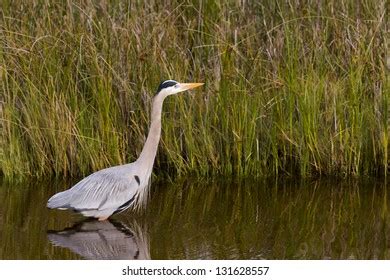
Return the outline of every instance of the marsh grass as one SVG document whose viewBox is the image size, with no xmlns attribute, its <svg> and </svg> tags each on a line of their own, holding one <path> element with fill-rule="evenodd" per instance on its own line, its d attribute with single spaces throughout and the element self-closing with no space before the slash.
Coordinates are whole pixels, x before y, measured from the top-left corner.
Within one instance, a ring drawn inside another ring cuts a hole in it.
<svg viewBox="0 0 390 280">
<path fill-rule="evenodd" d="M 0 36 L 1 147 L 1 171 L 5 177 L 24 176 L 69 176 L 80 175 L 109 166 L 135 160 L 141 149 L 147 133 L 151 98 L 161 80 L 171 78 L 181 81 L 201 81 L 207 84 L 197 92 L 169 98 L 164 107 L 162 139 L 158 155 L 156 172 L 170 174 L 231 174 L 240 176 L 253 175 L 259 176 L 280 174 L 305 176 L 362 174 L 385 175 L 389 164 L 389 80 L 385 63 L 388 49 L 385 1 L 297 1 L 293 4 L 282 1 L 166 1 L 132 1 L 126 4 L 121 1 L 6 1 L 2 2 Z"/>
</svg>

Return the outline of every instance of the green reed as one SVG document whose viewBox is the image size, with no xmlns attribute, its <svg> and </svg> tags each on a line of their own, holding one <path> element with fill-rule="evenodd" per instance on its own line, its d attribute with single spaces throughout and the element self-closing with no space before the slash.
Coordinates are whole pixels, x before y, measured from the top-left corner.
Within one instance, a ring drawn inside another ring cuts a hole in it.
<svg viewBox="0 0 390 280">
<path fill-rule="evenodd" d="M 141 149 L 147 133 L 151 99 L 160 81 L 166 79 L 205 82 L 205 86 L 195 92 L 169 98 L 164 107 L 162 139 L 158 155 L 156 172 L 171 174 L 195 173 L 200 175 L 223 174 L 263 176 L 281 174 L 304 176 L 362 174 L 384 175 L 389 169 L 389 80 L 385 62 L 388 52 L 386 44 L 385 1 L 371 1 L 360 3 L 353 1 L 300 1 L 293 5 L 281 1 L 205 1 L 144 1 L 132 1 L 126 4 L 121 1 L 5 1 L 2 5 L 0 17 L 1 137 L 1 171 L 5 177 L 54 175 L 67 176 L 84 174 L 102 168 L 135 160 Z"/>
</svg>

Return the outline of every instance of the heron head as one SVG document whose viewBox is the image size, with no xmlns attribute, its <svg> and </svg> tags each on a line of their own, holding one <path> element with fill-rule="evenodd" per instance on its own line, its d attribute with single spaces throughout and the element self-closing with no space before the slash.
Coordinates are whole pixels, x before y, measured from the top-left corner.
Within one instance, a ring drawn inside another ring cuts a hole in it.
<svg viewBox="0 0 390 280">
<path fill-rule="evenodd" d="M 194 88 L 198 87 L 204 84 L 205 83 L 180 83 L 174 80 L 166 80 L 161 83 L 158 88 L 156 95 L 161 95 L 159 94 L 166 96 L 175 94 Z"/>
</svg>

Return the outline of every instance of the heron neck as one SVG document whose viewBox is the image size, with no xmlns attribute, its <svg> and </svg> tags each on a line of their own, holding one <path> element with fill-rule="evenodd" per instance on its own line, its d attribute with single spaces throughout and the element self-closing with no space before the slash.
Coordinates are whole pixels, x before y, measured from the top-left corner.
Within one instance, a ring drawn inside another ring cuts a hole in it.
<svg viewBox="0 0 390 280">
<path fill-rule="evenodd" d="M 151 123 L 148 135 L 145 144 L 139 157 L 137 162 L 139 162 L 144 170 L 148 172 L 152 170 L 158 147 L 159 142 L 161 134 L 161 122 L 162 108 L 164 97 L 157 95 L 153 100 L 151 115 Z"/>
</svg>

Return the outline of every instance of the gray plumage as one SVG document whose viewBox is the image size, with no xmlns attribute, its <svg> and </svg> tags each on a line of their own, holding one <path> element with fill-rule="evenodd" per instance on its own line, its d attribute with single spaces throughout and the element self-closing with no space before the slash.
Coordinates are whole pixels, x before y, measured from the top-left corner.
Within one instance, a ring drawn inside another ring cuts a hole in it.
<svg viewBox="0 0 390 280">
<path fill-rule="evenodd" d="M 108 217 L 118 209 L 122 205 L 129 201 L 136 196 L 139 185 L 134 178 L 134 164 L 126 164 L 128 165 L 117 166 L 101 170 L 94 173 L 83 179 L 70 189 L 56 194 L 48 201 L 48 208 L 70 209 L 74 210 L 88 217 Z"/>
<path fill-rule="evenodd" d="M 48 201 L 47 208 L 57 208 L 61 210 L 70 209 L 79 212 L 85 216 L 99 218 L 99 220 L 104 220 L 115 213 L 123 211 L 130 207 L 137 208 L 142 208 L 146 206 L 149 193 L 150 179 L 161 133 L 161 118 L 163 101 L 167 96 L 191 89 L 202 85 L 202 83 L 179 83 L 172 80 L 168 80 L 161 83 L 153 100 L 151 116 L 151 123 L 149 133 L 142 151 L 138 159 L 133 163 L 107 168 L 96 172 L 83 179 L 71 188 L 65 191 L 55 194 Z"/>
</svg>

